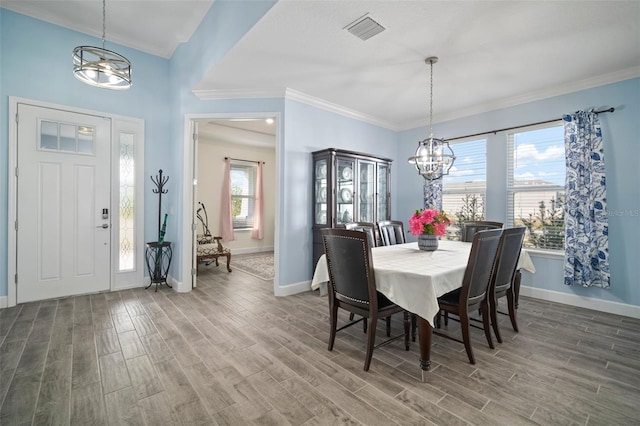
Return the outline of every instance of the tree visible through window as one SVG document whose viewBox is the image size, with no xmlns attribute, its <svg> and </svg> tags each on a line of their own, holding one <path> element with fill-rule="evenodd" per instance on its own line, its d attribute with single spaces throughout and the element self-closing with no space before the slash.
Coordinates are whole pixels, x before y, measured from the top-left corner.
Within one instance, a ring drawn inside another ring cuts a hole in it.
<svg viewBox="0 0 640 426">
<path fill-rule="evenodd" d="M 234 161 L 231 165 L 231 169 L 230 182 L 231 186 L 232 218 L 234 230 L 243 229 L 251 229 L 253 225 L 256 179 L 256 172 L 257 166 L 253 163 Z"/>
</svg>

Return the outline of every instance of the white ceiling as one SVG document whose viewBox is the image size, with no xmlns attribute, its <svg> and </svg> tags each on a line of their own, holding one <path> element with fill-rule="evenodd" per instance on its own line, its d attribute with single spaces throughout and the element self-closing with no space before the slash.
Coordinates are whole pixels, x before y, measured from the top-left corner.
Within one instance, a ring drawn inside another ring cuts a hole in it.
<svg viewBox="0 0 640 426">
<path fill-rule="evenodd" d="M 360 114 L 364 119 L 401 130 L 427 123 L 429 69 L 423 60 L 428 56 L 439 56 L 439 62 L 434 65 L 434 117 L 436 121 L 504 107 L 640 75 L 640 1 L 382 1 L 280 0 L 194 88 L 211 97 L 226 97 L 233 94 L 281 93 L 285 90 Z M 167 58 L 179 43 L 188 40 L 210 6 L 212 1 L 125 1 L 107 1 L 107 39 Z M 3 7 L 97 36 L 101 30 L 101 1 L 10 1 L 2 0 Z M 343 28 L 366 13 L 387 29 L 366 42 L 354 37 Z M 602 105 L 584 105 L 588 107 L 611 106 L 602 98 Z"/>
</svg>

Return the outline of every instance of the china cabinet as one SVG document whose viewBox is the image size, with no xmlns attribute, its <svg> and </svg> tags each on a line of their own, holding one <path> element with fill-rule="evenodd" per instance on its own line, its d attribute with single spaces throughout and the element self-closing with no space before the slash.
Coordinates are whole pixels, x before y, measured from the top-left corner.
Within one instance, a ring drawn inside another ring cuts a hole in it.
<svg viewBox="0 0 640 426">
<path fill-rule="evenodd" d="M 338 227 L 350 222 L 375 222 L 390 219 L 390 168 L 392 160 L 373 156 L 367 154 L 330 148 L 324 150 L 313 152 L 313 237 L 314 267 L 320 256 L 324 253 L 321 230 L 325 228 Z"/>
</svg>

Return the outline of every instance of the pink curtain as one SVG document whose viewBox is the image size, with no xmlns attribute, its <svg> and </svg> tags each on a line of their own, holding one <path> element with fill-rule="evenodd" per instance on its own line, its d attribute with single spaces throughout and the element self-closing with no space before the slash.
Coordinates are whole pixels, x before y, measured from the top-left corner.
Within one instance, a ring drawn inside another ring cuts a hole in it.
<svg viewBox="0 0 640 426">
<path fill-rule="evenodd" d="M 229 159 L 225 159 L 224 174 L 221 194 L 221 229 L 222 239 L 225 241 L 231 241 L 235 240 L 233 228 L 231 194 L 230 182 L 231 160 Z"/>
<path fill-rule="evenodd" d="M 252 239 L 262 240 L 264 236 L 264 210 L 263 187 L 263 163 L 259 161 L 257 169 L 256 184 L 255 199 L 254 212 L 253 227 L 251 235 Z"/>
</svg>

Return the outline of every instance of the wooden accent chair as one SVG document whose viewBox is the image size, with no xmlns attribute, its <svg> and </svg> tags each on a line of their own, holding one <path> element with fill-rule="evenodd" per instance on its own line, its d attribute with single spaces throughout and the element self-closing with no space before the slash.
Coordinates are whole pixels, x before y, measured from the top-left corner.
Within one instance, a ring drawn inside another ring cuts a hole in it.
<svg viewBox="0 0 640 426">
<path fill-rule="evenodd" d="M 439 328 L 440 323 L 439 318 L 436 322 L 438 327 L 433 332 L 438 335 L 464 344 L 470 363 L 475 365 L 475 360 L 472 350 L 469 332 L 470 322 L 469 313 L 480 308 L 482 315 L 484 333 L 490 348 L 494 348 L 491 338 L 490 328 L 488 296 L 489 286 L 493 276 L 493 271 L 501 239 L 502 229 L 477 232 L 474 236 L 470 253 L 461 288 L 452 291 L 438 298 L 439 309 L 447 314 L 453 314 L 458 316 L 462 334 L 462 340 L 441 332 Z"/>
<path fill-rule="evenodd" d="M 379 221 L 377 225 L 378 225 L 379 232 L 381 241 L 384 246 L 406 243 L 406 239 L 404 231 L 404 224 L 400 221 L 387 220 L 385 221 Z"/>
<path fill-rule="evenodd" d="M 474 236 L 476 232 L 481 231 L 495 229 L 499 229 L 503 228 L 503 223 L 499 222 L 487 221 L 470 221 L 464 223 L 462 227 L 461 241 L 466 242 L 472 242 Z"/>
<path fill-rule="evenodd" d="M 216 266 L 219 266 L 219 257 L 226 257 L 226 267 L 229 273 L 233 271 L 230 267 L 231 253 L 229 249 L 224 247 L 221 242 L 223 237 L 199 234 L 196 239 L 198 243 L 196 249 L 197 258 L 196 265 L 196 275 L 199 271 L 200 262 L 206 262 L 206 266 L 215 261 Z"/>
<path fill-rule="evenodd" d="M 493 278 L 490 285 L 489 296 L 489 305 L 492 327 L 498 342 L 502 344 L 502 340 L 499 330 L 497 320 L 497 302 L 499 298 L 507 296 L 508 312 L 514 332 L 518 332 L 518 328 L 516 320 L 516 299 L 514 291 L 514 284 L 516 277 L 516 271 L 525 235 L 526 227 L 518 227 L 503 230 Z"/>
<path fill-rule="evenodd" d="M 395 336 L 375 346 L 376 329 L 378 318 L 386 318 L 395 313 L 404 312 L 403 308 L 395 304 L 382 294 L 377 291 L 373 266 L 371 258 L 371 246 L 369 234 L 365 232 L 334 228 L 322 230 L 323 241 L 330 280 L 329 284 L 330 332 L 328 350 L 332 351 L 334 345 L 336 333 L 363 320 L 370 322 L 367 334 L 367 343 L 364 370 L 369 370 L 374 348 L 384 345 L 404 335 Z M 339 328 L 337 326 L 337 316 L 339 308 L 363 317 L 355 321 L 351 321 Z M 405 349 L 409 351 L 409 317 L 407 312 L 404 317 L 404 329 Z"/>
</svg>

